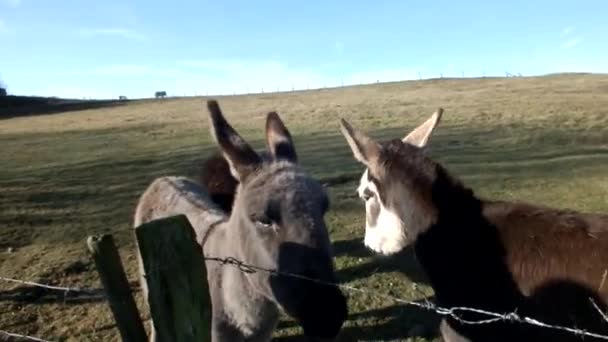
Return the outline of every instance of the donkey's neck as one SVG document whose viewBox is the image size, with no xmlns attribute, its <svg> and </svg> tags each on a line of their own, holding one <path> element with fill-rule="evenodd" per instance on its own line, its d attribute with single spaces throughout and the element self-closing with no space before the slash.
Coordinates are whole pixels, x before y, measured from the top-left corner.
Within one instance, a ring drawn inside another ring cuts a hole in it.
<svg viewBox="0 0 608 342">
<path fill-rule="evenodd" d="M 278 321 L 279 311 L 275 303 L 266 298 L 260 290 L 256 288 L 249 277 L 262 277 L 266 275 L 259 273 L 248 274 L 235 265 L 208 264 L 208 269 L 215 274 L 214 279 L 217 283 L 218 294 L 221 299 L 220 303 L 223 314 L 245 337 L 262 336 L 268 334 L 273 331 Z M 240 252 L 238 243 L 230 233 L 236 231 L 232 226 L 234 220 L 230 220 L 219 225 L 216 231 L 210 233 L 205 249 L 206 256 L 214 256 L 222 259 L 233 258 L 247 263 L 246 259 Z"/>
<path fill-rule="evenodd" d="M 227 233 L 230 229 L 230 223 L 226 214 L 214 204 L 204 189 L 194 182 L 184 177 L 164 177 L 157 180 L 147 189 L 138 205 L 135 222 L 136 226 L 149 221 L 173 215 L 182 214 L 186 215 L 195 232 L 197 241 L 203 248 L 205 257 L 221 258 L 234 257 L 239 259 L 243 257 L 233 252 L 239 249 L 234 240 L 230 239 Z M 207 260 L 206 264 L 207 268 L 207 278 L 212 294 L 214 317 L 226 317 L 232 321 L 242 334 L 246 336 L 250 335 L 257 340 L 268 340 L 271 333 L 278 319 L 278 308 L 257 291 L 239 268 L 231 265 L 223 265 L 216 261 Z"/>
<path fill-rule="evenodd" d="M 236 265 L 226 265 L 215 263 L 208 263 L 208 267 L 216 276 L 214 277 L 220 291 L 221 303 L 223 313 L 244 336 L 257 339 L 273 331 L 278 321 L 279 311 L 277 305 L 266 297 L 260 289 L 256 288 L 251 278 L 258 277 L 264 277 L 268 275 L 261 273 L 247 273 Z M 238 215 L 239 209 L 237 205 L 229 219 L 219 223 L 217 227 L 210 231 L 204 248 L 206 256 L 224 259 L 232 258 L 247 264 L 253 264 L 242 252 L 240 241 L 243 237 L 242 232 L 238 227 L 240 219 Z M 258 340 L 267 340 L 265 337 Z"/>
<path fill-rule="evenodd" d="M 465 188 L 457 181 L 445 174 L 440 173 L 434 185 L 432 198 L 436 211 L 436 221 L 424 230 L 418 237 L 415 244 L 416 253 L 432 284 L 438 299 L 445 305 L 454 306 L 465 306 L 500 310 L 504 309 L 509 310 L 518 305 L 522 297 L 514 280 L 506 264 L 504 247 L 496 228 L 483 217 L 481 202 L 470 189 Z"/>
<path fill-rule="evenodd" d="M 247 278 L 248 276 L 236 267 L 224 268 L 222 279 L 222 294 L 225 313 L 234 324 L 247 336 L 257 335 L 262 331 L 272 331 L 277 323 L 279 315 L 279 309 L 275 304 L 260 293 Z M 273 326 L 263 326 L 269 324 Z"/>
</svg>

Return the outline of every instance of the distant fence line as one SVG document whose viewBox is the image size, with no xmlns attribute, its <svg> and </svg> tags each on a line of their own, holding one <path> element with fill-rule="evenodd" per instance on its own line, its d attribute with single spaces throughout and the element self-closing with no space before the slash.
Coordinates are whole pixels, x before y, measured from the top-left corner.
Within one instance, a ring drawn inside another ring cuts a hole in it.
<svg viewBox="0 0 608 342">
<path fill-rule="evenodd" d="M 420 81 L 442 79 L 461 79 L 484 78 L 491 78 L 504 77 L 508 78 L 517 77 L 523 77 L 522 73 L 506 71 L 502 74 L 492 74 L 487 76 L 485 72 L 470 74 L 462 71 L 455 74 L 446 74 L 442 72 L 434 74 L 417 73 L 417 78 L 408 78 L 387 80 L 379 78 L 374 81 L 359 81 L 345 82 L 343 78 L 331 82 L 326 82 L 322 85 L 319 84 L 315 85 L 298 86 L 294 83 L 290 85 L 286 84 L 270 87 L 263 87 L 261 86 L 257 88 L 249 87 L 239 90 L 234 89 L 230 91 L 226 90 L 217 92 L 203 90 L 203 91 L 196 90 L 189 92 L 179 91 L 173 92 L 161 91 L 151 92 L 149 96 L 140 99 L 163 98 L 194 97 L 205 96 L 222 96 L 253 95 L 296 92 L 329 89 L 334 89 L 357 86 L 362 86 L 383 83 L 389 83 L 413 81 Z M 125 95 L 114 96 L 122 100 L 127 100 Z M 92 99 L 86 97 L 82 99 Z"/>
</svg>

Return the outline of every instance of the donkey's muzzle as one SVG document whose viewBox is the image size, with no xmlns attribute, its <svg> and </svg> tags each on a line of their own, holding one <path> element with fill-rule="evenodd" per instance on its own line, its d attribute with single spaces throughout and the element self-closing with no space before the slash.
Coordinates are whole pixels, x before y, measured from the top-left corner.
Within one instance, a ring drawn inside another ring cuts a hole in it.
<svg viewBox="0 0 608 342">
<path fill-rule="evenodd" d="M 348 312 L 346 298 L 338 288 L 327 286 L 313 286 L 304 293 L 300 306 L 296 310 L 294 316 L 302 327 L 305 335 L 309 340 L 314 341 L 331 340 L 335 338 L 341 329 L 344 322 L 347 318 Z"/>
<path fill-rule="evenodd" d="M 332 285 L 326 285 L 315 283 L 310 283 L 305 280 L 281 279 L 283 277 L 278 277 L 275 284 L 279 284 L 276 288 L 282 287 L 283 291 L 276 291 L 284 294 L 278 296 L 281 305 L 288 315 L 294 318 L 302 328 L 306 337 L 311 341 L 333 340 L 338 334 L 348 314 L 347 302 L 346 298 L 339 288 Z"/>
<path fill-rule="evenodd" d="M 287 314 L 294 318 L 303 329 L 306 337 L 311 341 L 333 340 L 338 334 L 348 314 L 347 301 L 345 296 L 336 284 L 336 280 L 330 256 L 324 251 L 293 243 L 284 243 L 280 251 L 279 270 L 288 274 L 275 275 L 271 277 L 271 286 L 275 297 Z"/>
</svg>

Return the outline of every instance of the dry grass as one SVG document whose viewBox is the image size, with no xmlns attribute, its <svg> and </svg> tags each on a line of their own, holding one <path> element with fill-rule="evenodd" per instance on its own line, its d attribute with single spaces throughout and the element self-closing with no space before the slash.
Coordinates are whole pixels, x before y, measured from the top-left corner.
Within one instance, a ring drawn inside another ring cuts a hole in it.
<svg viewBox="0 0 608 342">
<path fill-rule="evenodd" d="M 355 163 L 338 129 L 338 117 L 345 117 L 379 137 L 400 137 L 441 106 L 447 110 L 432 142 L 432 154 L 482 196 L 527 201 L 594 212 L 608 212 L 608 75 L 557 75 L 534 78 L 448 80 L 396 83 L 305 92 L 218 98 L 226 114 L 242 135 L 260 147 L 265 113 L 277 109 L 294 135 L 302 163 L 318 178 L 327 179 L 342 175 L 353 181 L 331 187 L 332 209 L 326 218 L 336 247 L 340 279 L 348 284 L 412 299 L 430 295 L 433 291 L 424 285 L 414 292 L 410 283 L 425 280 L 408 252 L 399 261 L 373 257 L 362 245 L 363 207 L 352 195 L 361 167 Z M 117 240 L 131 281 L 137 279 L 130 223 L 136 199 L 153 178 L 167 174 L 195 174 L 198 162 L 212 151 L 203 99 L 195 98 L 135 102 L 128 105 L 39 116 L 13 118 L 0 121 L 0 276 L 72 286 L 99 287 L 99 282 L 84 245 L 87 235 L 111 232 Z M 106 303 L 73 301 L 0 282 L 0 329 L 58 340 L 118 340 Z M 435 336 L 436 316 L 373 297 L 352 294 L 349 301 L 351 316 L 343 331 L 343 341 L 404 339 L 409 335 Z M 296 339 L 299 332 L 287 319 L 277 334 L 284 341 Z"/>
</svg>

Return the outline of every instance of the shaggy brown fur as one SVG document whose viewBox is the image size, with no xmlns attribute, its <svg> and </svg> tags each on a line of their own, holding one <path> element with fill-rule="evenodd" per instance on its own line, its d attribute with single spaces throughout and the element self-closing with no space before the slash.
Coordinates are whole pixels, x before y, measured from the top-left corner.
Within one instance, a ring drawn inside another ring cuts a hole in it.
<svg viewBox="0 0 608 342">
<path fill-rule="evenodd" d="M 230 165 L 220 151 L 218 151 L 205 160 L 202 164 L 199 182 L 207 191 L 211 195 L 211 200 L 227 213 L 230 214 L 233 206 L 239 181 L 231 174 Z M 259 151 L 258 153 L 261 160 L 269 162 L 272 161 L 272 156 L 266 151 Z M 285 146 L 284 144 L 279 144 L 279 150 Z M 295 151 L 288 151 L 291 153 L 297 158 Z"/>
<path fill-rule="evenodd" d="M 586 214 L 518 203 L 483 201 L 448 173 L 446 169 L 426 156 L 420 148 L 398 140 L 379 143 L 343 122 L 343 132 L 357 159 L 367 166 L 370 180 L 376 187 L 383 206 L 399 217 L 408 243 L 413 243 L 419 261 L 428 276 L 440 305 L 447 307 L 469 307 L 504 313 L 516 311 L 520 314 L 555 324 L 581 328 L 607 335 L 608 325 L 591 304 L 592 299 L 604 310 L 608 298 L 605 281 L 608 264 L 608 215 Z M 449 317 L 442 326 L 442 333 L 447 341 L 581 341 L 581 336 L 507 322 L 469 326 Z M 463 314 L 464 318 L 472 320 L 488 317 L 471 314 Z"/>
<path fill-rule="evenodd" d="M 485 202 L 454 178 L 440 165 L 429 159 L 416 148 L 398 141 L 385 144 L 378 164 L 385 166 L 378 182 L 390 187 L 407 188 L 421 208 L 419 213 L 429 215 L 430 225 L 410 232 L 409 236 L 414 237 L 416 254 L 429 277 L 441 304 L 448 307 L 462 306 L 487 309 L 496 312 L 509 312 L 514 311 L 556 324 L 584 328 L 598 332 L 608 333 L 608 325 L 593 308 L 590 299 L 605 308 L 606 290 L 602 282 L 608 262 L 608 215 L 582 214 L 529 205 L 503 202 Z M 578 340 L 577 336 L 504 323 L 479 327 L 461 324 L 453 320 L 447 320 L 458 332 L 473 341 L 567 341 Z M 387 194 L 389 200 L 398 200 L 392 194 Z"/>
<path fill-rule="evenodd" d="M 568 279 L 582 284 L 591 289 L 596 290 L 601 297 L 608 301 L 608 284 L 606 284 L 608 268 L 608 215 L 584 213 L 568 210 L 562 210 L 523 203 L 515 203 L 496 201 L 483 201 L 483 215 L 497 228 L 502 243 L 507 251 L 506 258 L 509 268 L 523 293 L 527 295 L 548 279 Z"/>
<path fill-rule="evenodd" d="M 236 189 L 238 185 L 238 181 L 231 175 L 229 164 L 220 152 L 216 152 L 204 161 L 202 165 L 201 174 L 199 180 L 200 184 L 204 186 L 210 195 L 212 201 L 228 214 L 231 212 L 235 196 Z"/>
</svg>

